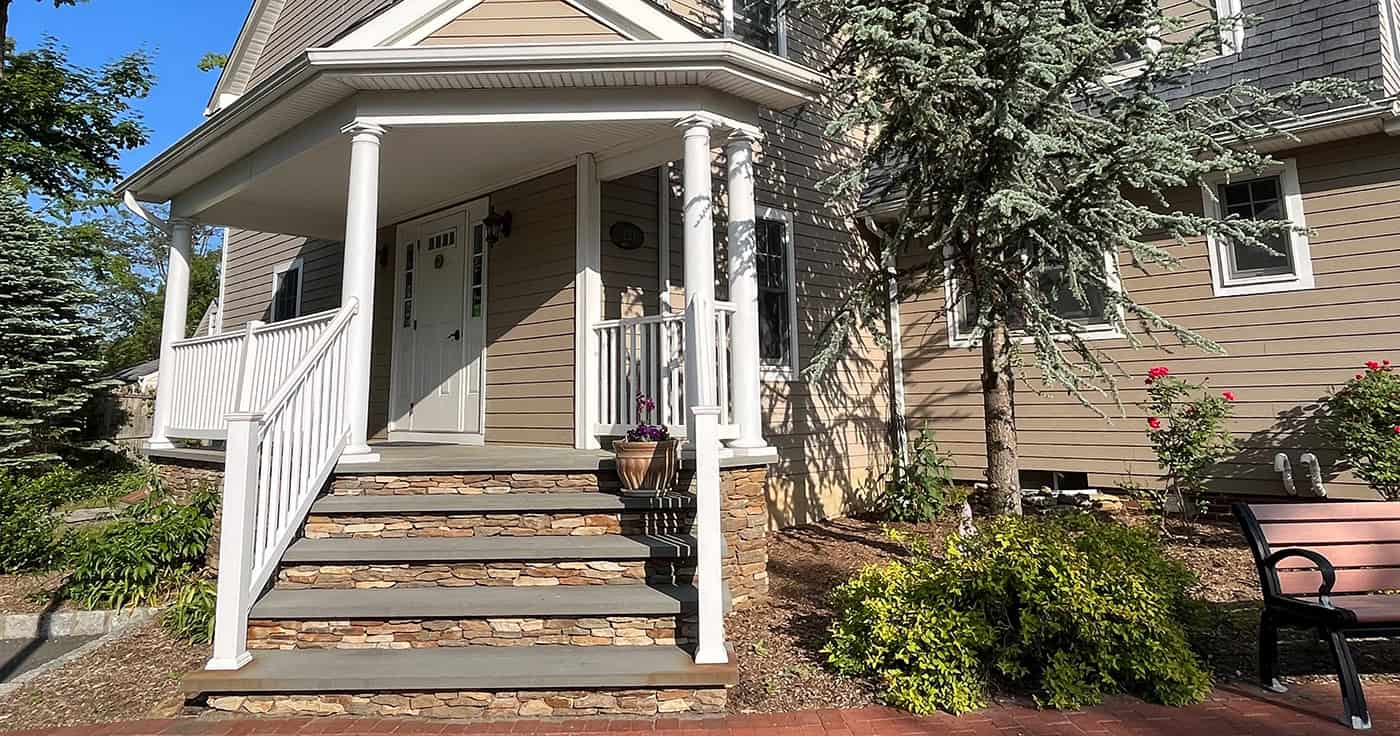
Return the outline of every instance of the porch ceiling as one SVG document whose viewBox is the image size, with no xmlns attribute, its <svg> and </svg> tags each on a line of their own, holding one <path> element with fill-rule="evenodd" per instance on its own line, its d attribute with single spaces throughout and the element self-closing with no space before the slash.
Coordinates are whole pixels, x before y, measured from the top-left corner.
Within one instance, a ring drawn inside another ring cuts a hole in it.
<svg viewBox="0 0 1400 736">
<path fill-rule="evenodd" d="M 669 123 L 656 121 L 618 121 L 614 122 L 540 122 L 520 124 L 489 124 L 391 129 L 382 140 L 379 221 L 384 226 L 490 192 L 501 187 L 571 164 L 579 154 L 621 155 L 656 142 L 675 140 L 675 157 L 679 157 L 680 136 Z M 336 240 L 344 236 L 350 142 L 343 136 L 336 136 L 258 175 L 253 181 L 200 213 L 203 221 L 246 229 Z"/>
</svg>

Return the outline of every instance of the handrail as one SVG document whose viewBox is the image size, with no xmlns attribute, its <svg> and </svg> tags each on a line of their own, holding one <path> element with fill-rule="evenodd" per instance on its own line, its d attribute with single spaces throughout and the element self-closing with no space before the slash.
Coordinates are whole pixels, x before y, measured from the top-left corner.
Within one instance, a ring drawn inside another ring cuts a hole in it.
<svg viewBox="0 0 1400 736">
<path fill-rule="evenodd" d="M 267 403 L 260 413 L 266 418 L 280 411 L 296 389 L 305 379 L 315 364 L 330 348 L 346 324 L 358 312 L 359 304 L 357 298 L 351 297 L 349 302 L 327 326 L 323 333 L 284 381 L 282 386 Z"/>
<path fill-rule="evenodd" d="M 594 323 L 593 327 L 595 331 L 629 325 L 655 324 L 669 322 L 685 322 L 685 312 L 672 312 L 672 313 L 622 318 L 598 321 Z M 715 308 L 716 312 L 737 313 L 737 306 L 734 302 L 724 301 L 715 301 Z"/>
<path fill-rule="evenodd" d="M 332 318 L 343 311 L 343 308 L 331 309 L 295 318 L 261 324 L 253 329 L 255 334 L 265 334 L 326 320 L 328 318 Z"/>
<path fill-rule="evenodd" d="M 240 332 L 235 333 L 225 333 L 198 337 L 194 337 L 177 340 L 172 343 L 173 347 L 178 348 L 204 344 L 214 343 L 225 340 L 234 341 L 243 339 L 244 335 Z"/>
</svg>

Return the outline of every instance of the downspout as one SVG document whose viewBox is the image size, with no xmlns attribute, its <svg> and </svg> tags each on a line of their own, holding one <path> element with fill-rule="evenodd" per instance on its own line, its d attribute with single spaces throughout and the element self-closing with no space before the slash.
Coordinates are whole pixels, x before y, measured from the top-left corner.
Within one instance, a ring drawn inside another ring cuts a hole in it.
<svg viewBox="0 0 1400 736">
<path fill-rule="evenodd" d="M 170 236 L 172 231 L 169 223 L 161 219 L 147 209 L 142 203 L 138 201 L 133 193 L 128 190 L 123 194 L 123 202 L 127 209 L 144 221 L 155 227 L 168 237 Z"/>
<path fill-rule="evenodd" d="M 903 372 L 901 324 L 897 272 L 894 249 L 890 246 L 888 237 L 871 216 L 857 219 L 857 228 L 873 250 L 879 253 L 887 284 L 886 318 L 888 330 L 889 347 L 890 439 L 898 465 L 906 468 L 910 459 L 907 429 L 905 392 Z"/>
</svg>

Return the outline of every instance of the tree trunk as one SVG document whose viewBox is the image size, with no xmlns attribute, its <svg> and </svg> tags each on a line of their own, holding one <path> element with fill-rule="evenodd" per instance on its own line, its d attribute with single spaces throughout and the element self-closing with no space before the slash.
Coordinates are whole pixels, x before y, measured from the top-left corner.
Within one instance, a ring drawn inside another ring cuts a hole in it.
<svg viewBox="0 0 1400 736">
<path fill-rule="evenodd" d="M 9 7 L 12 0 L 0 0 L 0 80 L 4 79 L 4 66 L 6 61 L 8 16 L 9 12 Z"/>
<path fill-rule="evenodd" d="M 1006 325 L 1003 321 L 989 326 L 983 336 L 982 345 L 983 366 L 982 381 L 985 421 L 987 477 L 993 514 L 1022 514 L 1017 441 L 1015 425 L 1014 398 L 1015 385 L 1011 351 L 1014 347 Z"/>
</svg>

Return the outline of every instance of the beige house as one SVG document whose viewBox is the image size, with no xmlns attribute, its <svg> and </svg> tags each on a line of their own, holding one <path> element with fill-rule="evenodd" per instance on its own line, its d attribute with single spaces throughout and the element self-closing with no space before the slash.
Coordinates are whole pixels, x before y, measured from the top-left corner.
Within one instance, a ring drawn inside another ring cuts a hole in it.
<svg viewBox="0 0 1400 736">
<path fill-rule="evenodd" d="M 887 456 L 888 356 L 872 348 L 852 356 L 819 385 L 801 373 L 826 319 L 869 263 L 818 183 L 850 159 L 847 143 L 827 138 L 818 108 L 824 37 L 814 25 L 769 6 L 624 0 L 256 0 L 208 106 L 208 119 L 125 181 L 129 206 L 151 218 L 143 203 L 169 203 L 172 251 L 151 455 L 175 472 L 221 472 L 224 491 L 215 657 L 186 684 L 217 709 L 251 712 L 413 713 L 446 716 L 700 712 L 721 708 L 736 670 L 723 636 L 723 612 L 766 591 L 766 530 L 839 513 L 875 483 Z M 687 439 L 680 486 L 649 497 L 619 496 L 610 450 L 612 440 L 646 418 Z M 184 336 L 190 230 L 194 222 L 228 228 L 219 308 L 208 336 Z M 639 393 L 657 402 L 650 416 L 636 410 Z"/>
</svg>

